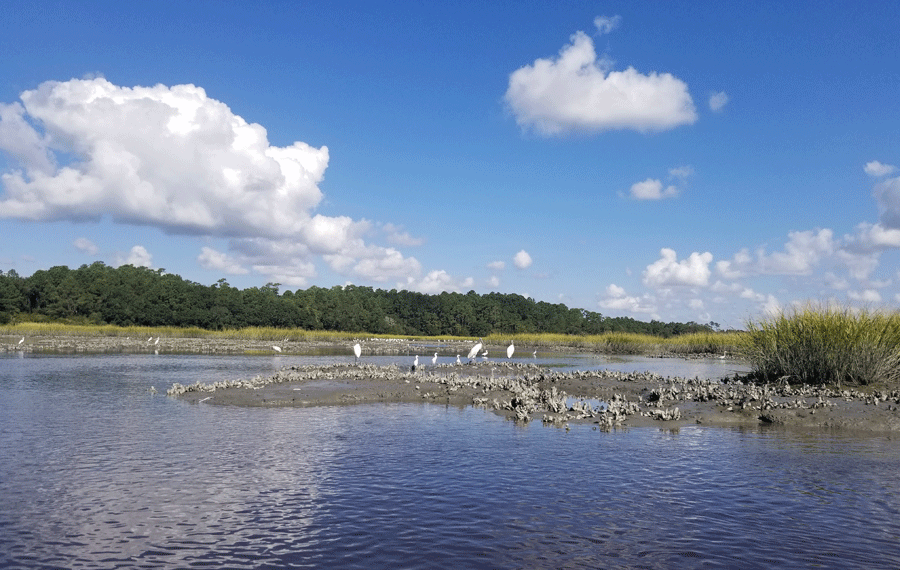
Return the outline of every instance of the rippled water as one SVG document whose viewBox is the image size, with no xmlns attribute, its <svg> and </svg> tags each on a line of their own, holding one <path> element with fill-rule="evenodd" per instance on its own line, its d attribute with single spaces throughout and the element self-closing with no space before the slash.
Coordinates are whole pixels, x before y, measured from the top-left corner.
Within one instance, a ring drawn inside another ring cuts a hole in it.
<svg viewBox="0 0 900 570">
<path fill-rule="evenodd" d="M 0 568 L 184 568 L 188 567 L 369 568 L 900 568 L 900 441 L 886 437 L 765 429 L 741 430 L 695 427 L 673 432 L 647 428 L 607 433 L 578 425 L 567 431 L 533 423 L 522 427 L 484 411 L 428 405 L 387 405 L 291 409 L 245 409 L 189 404 L 147 392 L 151 384 L 161 391 L 173 382 L 210 381 L 264 374 L 294 361 L 285 358 L 108 355 L 104 356 L 4 356 L 0 365 Z"/>
</svg>

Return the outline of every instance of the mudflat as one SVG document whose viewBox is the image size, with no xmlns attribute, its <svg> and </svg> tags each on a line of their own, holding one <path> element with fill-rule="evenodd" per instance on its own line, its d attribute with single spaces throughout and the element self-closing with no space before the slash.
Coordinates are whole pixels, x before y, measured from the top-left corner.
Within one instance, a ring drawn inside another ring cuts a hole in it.
<svg viewBox="0 0 900 570">
<path fill-rule="evenodd" d="M 666 377 L 649 372 L 587 371 L 563 372 L 533 364 L 498 359 L 470 364 L 423 365 L 416 369 L 353 363 L 322 366 L 293 366 L 269 376 L 229 382 L 183 386 L 174 379 L 166 394 L 196 404 L 245 406 L 334 406 L 381 403 L 417 403 L 481 408 L 520 422 L 538 421 L 548 425 L 592 424 L 601 429 L 653 426 L 670 429 L 688 425 L 737 426 L 766 425 L 805 428 L 840 429 L 876 432 L 900 432 L 900 387 L 795 386 L 782 382 L 760 385 L 734 378 L 723 381 Z M 273 342 L 201 338 L 139 338 L 62 336 L 9 337 L 0 337 L 0 350 L 57 353 L 124 353 L 243 354 L 276 353 L 275 346 L 287 353 L 347 348 L 328 342 Z M 367 346 L 367 354 L 397 354 L 401 349 L 387 342 Z M 460 353 L 468 347 L 460 342 Z M 570 348 L 557 347 L 563 353 Z"/>
<path fill-rule="evenodd" d="M 593 424 L 601 429 L 654 426 L 671 429 L 689 425 L 736 426 L 778 425 L 786 427 L 844 429 L 877 432 L 900 432 L 900 391 L 861 390 L 821 386 L 759 385 L 735 379 L 723 381 L 664 377 L 649 372 L 629 373 L 615 371 L 559 372 L 531 364 L 499 362 L 456 365 L 440 365 L 417 371 L 388 366 L 346 364 L 288 367 L 269 377 L 215 384 L 173 385 L 167 394 L 191 402 L 219 405 L 254 406 L 312 406 L 412 402 L 460 407 L 475 406 L 520 422 L 539 421 L 548 425 Z"/>
</svg>

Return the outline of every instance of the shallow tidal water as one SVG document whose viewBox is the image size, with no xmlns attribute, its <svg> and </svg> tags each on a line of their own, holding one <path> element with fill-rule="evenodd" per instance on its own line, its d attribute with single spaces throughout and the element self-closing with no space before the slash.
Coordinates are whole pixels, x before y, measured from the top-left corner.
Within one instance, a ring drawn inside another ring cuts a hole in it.
<svg viewBox="0 0 900 570">
<path fill-rule="evenodd" d="M 821 431 L 692 427 L 674 431 L 645 428 L 605 432 L 580 425 L 567 430 L 532 423 L 521 426 L 482 410 L 416 404 L 264 409 L 192 405 L 162 395 L 171 384 L 268 375 L 285 365 L 314 362 L 301 356 L 256 357 L 139 355 L 54 356 L 0 355 L 0 568 L 719 568 L 900 568 L 900 441 L 896 437 Z M 634 366 L 668 375 L 726 377 L 740 367 L 734 363 L 627 359 L 605 362 L 580 356 L 549 357 L 573 368 Z M 318 357 L 322 364 L 347 357 Z M 404 364 L 406 356 L 385 358 Z"/>
</svg>

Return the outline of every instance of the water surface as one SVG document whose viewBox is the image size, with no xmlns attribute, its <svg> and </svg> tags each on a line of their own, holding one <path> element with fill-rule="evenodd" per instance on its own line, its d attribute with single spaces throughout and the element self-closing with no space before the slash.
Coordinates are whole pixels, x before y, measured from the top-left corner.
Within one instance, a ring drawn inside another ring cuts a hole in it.
<svg viewBox="0 0 900 570">
<path fill-rule="evenodd" d="M 284 365 L 308 362 L 302 357 L 169 356 L 139 355 L 56 356 L 0 356 L 0 568 L 183 568 L 187 567 L 278 568 L 712 568 L 900 568 L 900 442 L 889 437 L 841 433 L 693 427 L 674 432 L 648 428 L 608 432 L 575 425 L 568 431 L 533 423 L 522 426 L 481 410 L 411 404 L 269 409 L 192 405 L 147 391 L 152 384 L 161 392 L 173 382 L 215 381 L 269 374 Z M 648 359 L 665 366 L 687 366 L 691 361 Z M 574 356 L 560 358 L 589 364 L 589 358 Z M 609 366 L 644 365 L 629 359 Z M 713 361 L 714 373 L 730 364 Z"/>
</svg>

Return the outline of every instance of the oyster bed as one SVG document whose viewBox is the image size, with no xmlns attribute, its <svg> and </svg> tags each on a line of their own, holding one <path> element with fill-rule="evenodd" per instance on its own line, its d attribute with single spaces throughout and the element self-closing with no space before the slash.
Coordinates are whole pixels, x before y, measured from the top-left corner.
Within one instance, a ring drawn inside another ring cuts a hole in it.
<svg viewBox="0 0 900 570">
<path fill-rule="evenodd" d="M 455 365 L 440 365 L 414 371 L 393 366 L 345 364 L 288 367 L 268 377 L 204 384 L 183 385 L 175 382 L 166 394 L 195 403 L 248 406 L 313 406 L 389 402 L 413 402 L 482 408 L 521 422 L 540 421 L 547 425 L 594 424 L 601 429 L 647 426 L 674 427 L 693 424 L 716 425 L 774 425 L 900 432 L 900 390 L 863 390 L 830 388 L 823 386 L 792 386 L 785 383 L 758 385 L 735 378 L 724 381 L 663 376 L 650 372 L 589 371 L 559 372 L 532 364 L 502 362 Z"/>
</svg>

